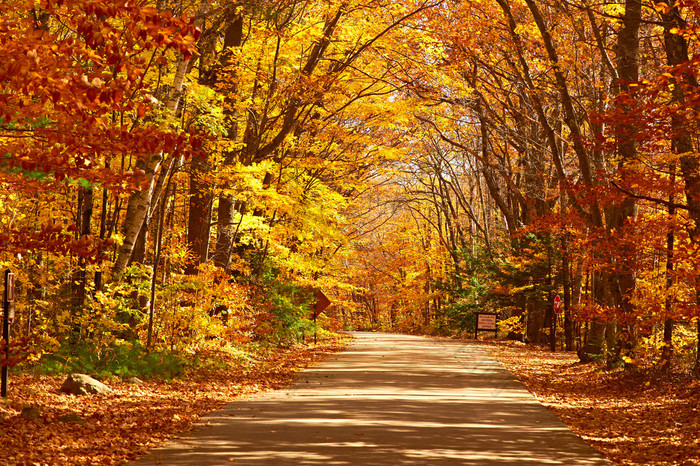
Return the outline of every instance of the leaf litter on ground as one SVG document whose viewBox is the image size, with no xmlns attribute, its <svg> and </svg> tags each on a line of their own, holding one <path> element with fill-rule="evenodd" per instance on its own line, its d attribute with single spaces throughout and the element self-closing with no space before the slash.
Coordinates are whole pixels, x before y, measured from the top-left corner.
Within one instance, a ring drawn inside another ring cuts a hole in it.
<svg viewBox="0 0 700 466">
<path fill-rule="evenodd" d="M 3 464 L 60 465 L 69 464 L 120 464 L 144 454 L 150 449 L 187 430 L 203 415 L 220 408 L 233 401 L 268 390 L 282 388 L 292 383 L 297 372 L 344 348 L 348 338 L 322 339 L 315 345 L 296 345 L 289 348 L 270 350 L 260 355 L 254 364 L 246 366 L 232 362 L 227 367 L 194 372 L 183 378 L 170 381 L 146 381 L 140 384 L 114 378 L 106 381 L 114 391 L 111 395 L 95 395 L 75 396 L 58 392 L 65 376 L 42 376 L 30 374 L 11 374 L 8 398 L 0 401 L 0 438 Z M 37 408 L 40 416 L 33 418 L 21 415 L 25 407 Z"/>
<path fill-rule="evenodd" d="M 581 363 L 574 352 L 551 352 L 541 348 L 510 342 L 480 342 L 546 406 L 584 440 L 616 464 L 635 466 L 649 465 L 664 466 L 677 465 L 681 466 L 700 465 L 700 381 L 684 374 L 667 375 L 648 370 L 624 371 L 620 369 L 608 370 L 596 363 Z"/>
</svg>

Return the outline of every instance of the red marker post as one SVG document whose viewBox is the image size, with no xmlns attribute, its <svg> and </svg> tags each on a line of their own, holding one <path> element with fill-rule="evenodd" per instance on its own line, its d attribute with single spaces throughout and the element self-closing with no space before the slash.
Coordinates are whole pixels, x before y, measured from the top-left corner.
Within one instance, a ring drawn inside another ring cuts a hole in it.
<svg viewBox="0 0 700 466">
<path fill-rule="evenodd" d="M 561 311 L 561 299 L 558 294 L 554 298 L 554 313 L 552 316 L 552 326 L 549 331 L 551 335 L 551 341 L 548 343 L 552 351 L 553 352 L 557 350 L 557 322 L 559 319 L 559 314 Z"/>
<path fill-rule="evenodd" d="M 550 325 L 550 348 L 552 352 L 556 352 L 556 331 L 558 315 L 561 309 L 561 298 L 557 295 L 556 295 L 553 302 L 553 312 Z"/>
</svg>

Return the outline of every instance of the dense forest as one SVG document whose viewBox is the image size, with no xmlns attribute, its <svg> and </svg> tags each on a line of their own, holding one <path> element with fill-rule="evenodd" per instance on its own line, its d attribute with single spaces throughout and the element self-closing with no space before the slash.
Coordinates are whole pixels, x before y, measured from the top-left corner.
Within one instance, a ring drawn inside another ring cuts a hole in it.
<svg viewBox="0 0 700 466">
<path fill-rule="evenodd" d="M 502 335 L 536 344 L 578 351 L 582 360 L 700 372 L 700 268 L 699 66 L 700 5 L 693 1 L 590 0 L 241 0 L 237 1 L 7 0 L 0 6 L 0 267 L 17 275 L 13 339 L 5 365 L 28 361 L 49 371 L 82 368 L 121 370 L 144 359 L 133 355 L 188 356 L 258 342 L 286 345 L 317 330 L 370 329 L 449 335 L 473 333 L 476 312 L 498 312 Z M 314 324 L 311 311 L 319 289 L 333 302 Z M 552 306 L 557 294 L 563 299 L 560 314 Z"/>
</svg>

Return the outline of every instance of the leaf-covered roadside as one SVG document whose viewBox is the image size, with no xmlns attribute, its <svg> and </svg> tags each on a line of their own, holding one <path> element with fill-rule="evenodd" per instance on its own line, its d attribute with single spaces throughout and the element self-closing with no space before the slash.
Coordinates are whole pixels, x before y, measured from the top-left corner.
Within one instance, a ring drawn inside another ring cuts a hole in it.
<svg viewBox="0 0 700 466">
<path fill-rule="evenodd" d="M 107 396 L 92 395 L 79 397 L 58 393 L 63 377 L 17 375 L 12 377 L 10 396 L 5 403 L 0 403 L 0 437 L 3 447 L 3 460 L 10 464 L 118 464 L 143 454 L 150 448 L 187 429 L 203 415 L 237 399 L 266 390 L 280 388 L 292 382 L 296 372 L 321 360 L 329 354 L 339 351 L 345 346 L 347 338 L 320 340 L 317 345 L 298 345 L 285 349 L 277 349 L 258 354 L 253 363 L 245 367 L 240 364 L 231 364 L 228 369 L 210 370 L 192 374 L 172 382 L 148 381 L 141 384 L 131 384 L 116 378 L 106 381 L 115 393 Z M 40 415 L 35 419 L 26 419 L 21 415 L 22 409 L 29 406 L 38 408 Z M 70 418 L 69 414 L 80 416 Z"/>
<path fill-rule="evenodd" d="M 581 364 L 574 353 L 553 353 L 537 348 L 512 343 L 501 342 L 487 346 L 493 356 L 517 376 L 536 397 L 587 442 L 616 464 L 625 465 L 700 465 L 700 384 L 697 380 L 679 375 L 665 377 L 639 372 L 635 374 L 605 370 L 595 363 Z"/>
</svg>

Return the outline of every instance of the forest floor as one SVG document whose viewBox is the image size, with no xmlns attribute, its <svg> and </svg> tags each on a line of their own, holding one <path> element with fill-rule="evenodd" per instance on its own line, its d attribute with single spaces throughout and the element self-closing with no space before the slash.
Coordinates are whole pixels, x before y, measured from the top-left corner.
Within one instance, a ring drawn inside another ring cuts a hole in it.
<svg viewBox="0 0 700 466">
<path fill-rule="evenodd" d="M 204 414 L 220 408 L 235 400 L 289 385 L 297 372 L 344 348 L 348 340 L 320 340 L 319 345 L 301 346 L 260 354 L 255 362 L 246 366 L 232 364 L 229 369 L 202 371 L 174 381 L 147 381 L 142 384 L 131 384 L 116 378 L 105 381 L 115 392 L 107 396 L 94 395 L 78 397 L 58 392 L 64 378 L 10 373 L 10 397 L 0 401 L 0 441 L 2 448 L 0 463 L 40 465 L 67 464 L 120 464 L 141 455 L 147 450 L 186 430 Z M 581 364 L 575 354 L 549 351 L 512 342 L 481 342 L 492 354 L 517 376 L 538 399 L 587 442 L 618 465 L 700 465 L 700 381 L 678 374 L 662 377 L 652 372 L 625 373 L 619 370 L 608 371 L 595 364 Z M 21 412 L 26 407 L 38 408 L 38 417 L 28 420 Z"/>
<path fill-rule="evenodd" d="M 644 371 L 632 373 L 615 370 L 609 371 L 594 363 L 581 364 L 575 353 L 554 352 L 513 342 L 480 342 L 488 346 L 492 355 L 518 377 L 537 398 L 582 438 L 616 464 L 625 465 L 700 465 L 700 381 L 684 375 L 661 376 L 657 373 Z"/>
<path fill-rule="evenodd" d="M 59 389 L 65 377 L 10 373 L 9 398 L 0 401 L 0 464 L 54 465 L 59 464 L 121 464 L 187 429 L 204 414 L 220 408 L 233 401 L 267 390 L 280 388 L 289 385 L 297 372 L 344 348 L 349 340 L 340 338 L 319 341 L 317 345 L 301 345 L 257 355 L 255 362 L 244 367 L 239 364 L 231 364 L 229 369 L 200 371 L 172 381 L 147 381 L 141 384 L 130 384 L 118 378 L 104 381 L 115 391 L 109 395 L 74 396 L 60 393 Z M 28 419 L 32 414 L 22 410 L 28 407 L 38 408 L 38 418 Z"/>
</svg>

